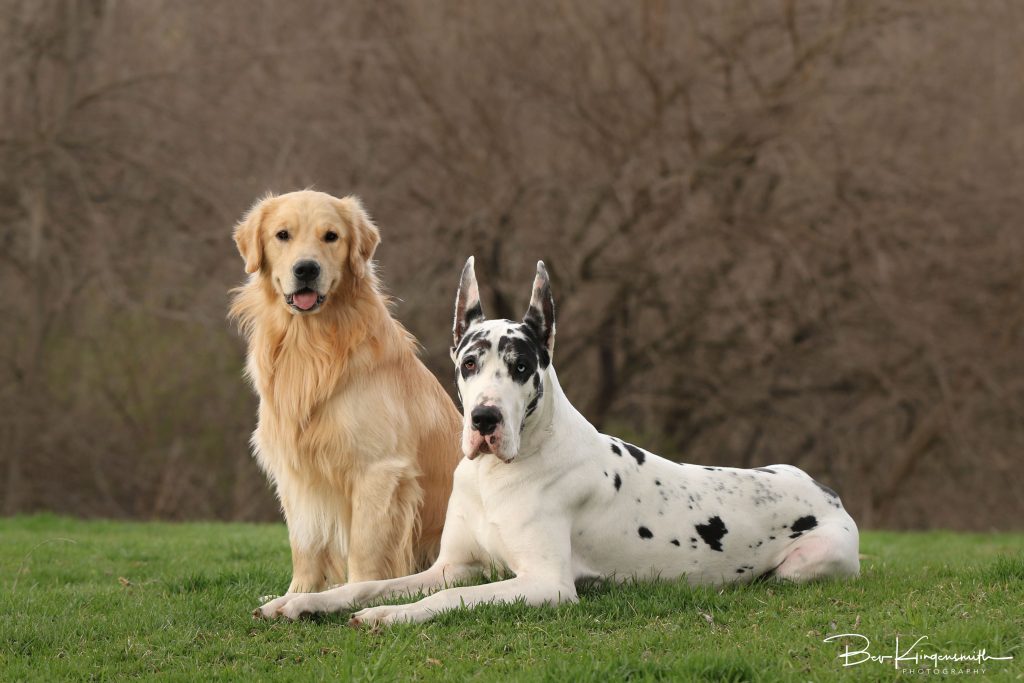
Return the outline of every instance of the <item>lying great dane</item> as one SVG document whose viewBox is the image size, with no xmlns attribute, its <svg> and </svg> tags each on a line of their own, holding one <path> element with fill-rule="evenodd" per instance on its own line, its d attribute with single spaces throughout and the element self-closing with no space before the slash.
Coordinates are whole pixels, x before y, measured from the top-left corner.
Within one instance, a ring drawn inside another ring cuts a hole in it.
<svg viewBox="0 0 1024 683">
<path fill-rule="evenodd" d="M 438 560 L 426 571 L 403 578 L 352 583 L 320 593 L 285 595 L 254 611 L 256 616 L 297 618 L 306 613 L 344 611 L 381 596 L 432 591 L 479 575 L 484 568 L 498 567 L 514 578 L 481 585 L 446 588 L 411 604 L 367 608 L 353 614 L 353 625 L 425 621 L 444 611 L 486 603 L 524 601 L 531 605 L 577 601 L 575 582 L 598 577 L 616 580 L 685 578 L 691 585 L 745 582 L 768 576 L 796 581 L 858 575 L 858 529 L 834 492 L 794 466 L 782 465 L 745 469 L 677 464 L 598 431 L 567 401 L 551 364 L 555 332 L 554 307 L 546 268 L 539 262 L 529 308 L 523 322 L 484 319 L 471 256 L 463 271 L 455 309 L 453 358 L 464 415 L 462 446 L 465 457 L 456 469 Z"/>
</svg>

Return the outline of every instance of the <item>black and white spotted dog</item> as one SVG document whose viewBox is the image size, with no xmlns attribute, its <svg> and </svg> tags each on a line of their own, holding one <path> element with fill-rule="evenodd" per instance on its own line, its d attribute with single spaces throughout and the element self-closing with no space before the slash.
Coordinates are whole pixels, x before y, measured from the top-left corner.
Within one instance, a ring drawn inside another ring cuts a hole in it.
<svg viewBox="0 0 1024 683">
<path fill-rule="evenodd" d="M 419 622 L 456 607 L 524 599 L 529 605 L 577 601 L 576 581 L 598 577 L 624 579 L 684 578 L 691 584 L 746 582 L 765 575 L 794 581 L 858 575 L 858 529 L 835 493 L 792 465 L 740 469 L 677 464 L 598 431 L 566 400 L 551 363 L 555 332 L 554 307 L 546 268 L 539 262 L 530 305 L 523 322 L 484 319 L 471 257 L 463 272 L 456 304 L 452 357 L 458 369 L 457 384 L 464 408 L 463 459 L 457 468 L 438 559 L 429 570 L 409 577 L 349 584 L 321 593 L 287 595 L 257 609 L 257 616 L 297 618 L 303 613 L 345 610 L 382 595 L 433 591 L 497 565 L 514 577 L 485 585 L 446 588 L 412 604 L 363 609 L 353 616 L 353 623 Z"/>
</svg>

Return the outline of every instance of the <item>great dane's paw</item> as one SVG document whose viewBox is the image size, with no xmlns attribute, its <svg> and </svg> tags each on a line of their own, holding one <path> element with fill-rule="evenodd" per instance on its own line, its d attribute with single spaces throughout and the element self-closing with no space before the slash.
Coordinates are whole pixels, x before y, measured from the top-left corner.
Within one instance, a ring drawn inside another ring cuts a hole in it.
<svg viewBox="0 0 1024 683">
<path fill-rule="evenodd" d="M 386 606 L 381 606 L 363 609 L 353 614 L 348 624 L 353 627 L 366 626 L 374 627 L 408 621 L 404 614 L 405 610 L 405 606 Z"/>
<path fill-rule="evenodd" d="M 278 616 L 283 617 L 291 621 L 295 621 L 306 615 L 324 611 L 324 607 L 321 605 L 317 594 L 300 594 L 295 596 L 286 603 L 278 607 L 276 611 Z"/>
<path fill-rule="evenodd" d="M 272 619 L 277 617 L 283 607 L 291 601 L 299 596 L 299 594 L 290 593 L 269 601 L 260 607 L 255 609 L 252 614 L 255 619 Z"/>
</svg>

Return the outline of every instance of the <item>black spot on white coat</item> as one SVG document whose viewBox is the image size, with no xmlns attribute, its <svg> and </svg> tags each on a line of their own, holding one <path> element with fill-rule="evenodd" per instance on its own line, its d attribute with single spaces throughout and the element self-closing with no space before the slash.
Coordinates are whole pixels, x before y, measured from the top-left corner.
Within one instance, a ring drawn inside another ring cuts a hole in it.
<svg viewBox="0 0 1024 683">
<path fill-rule="evenodd" d="M 484 330 L 475 330 L 464 335 L 455 349 L 455 355 L 459 356 L 464 348 L 465 348 L 470 344 L 485 337 L 488 333 Z"/>
<path fill-rule="evenodd" d="M 633 445 L 625 442 L 623 442 L 623 445 L 634 459 L 635 459 L 638 465 L 643 465 L 645 460 L 645 455 L 640 449 Z"/>
<path fill-rule="evenodd" d="M 525 417 L 529 417 L 536 409 L 540 401 L 544 394 L 543 386 L 537 382 L 535 382 L 536 392 L 534 396 L 527 405 L 525 413 Z M 535 374 L 535 379 L 538 379 Z"/>
<path fill-rule="evenodd" d="M 463 319 L 466 323 L 467 327 L 477 320 L 483 319 L 483 315 L 481 303 L 478 300 L 474 305 L 466 309 L 463 315 Z"/>
<path fill-rule="evenodd" d="M 723 552 L 722 539 L 729 531 L 722 520 L 719 516 L 713 516 L 704 524 L 695 525 L 695 529 L 699 535 L 710 548 L 715 551 Z"/>
<path fill-rule="evenodd" d="M 790 538 L 797 538 L 803 534 L 803 532 L 814 529 L 818 525 L 816 519 L 813 515 L 809 515 L 797 519 L 792 523 Z"/>
<path fill-rule="evenodd" d="M 838 499 L 839 497 L 835 491 L 821 483 L 815 480 L 812 480 L 827 496 Z"/>
<path fill-rule="evenodd" d="M 542 353 L 546 355 L 546 350 L 540 349 L 532 338 L 508 337 L 503 336 L 499 339 L 498 350 L 505 362 L 511 378 L 518 384 L 524 384 L 536 375 L 537 367 L 540 362 Z M 541 367 L 546 367 L 546 364 L 541 364 Z"/>
<path fill-rule="evenodd" d="M 546 345 L 546 339 L 542 338 L 542 331 L 535 322 L 536 318 L 531 316 L 531 313 L 537 312 L 535 308 L 531 307 L 528 312 L 524 324 L 519 326 L 519 330 L 526 338 L 526 340 L 516 340 L 532 346 L 536 353 L 537 362 L 542 369 L 547 367 L 550 363 L 550 355 Z"/>
</svg>

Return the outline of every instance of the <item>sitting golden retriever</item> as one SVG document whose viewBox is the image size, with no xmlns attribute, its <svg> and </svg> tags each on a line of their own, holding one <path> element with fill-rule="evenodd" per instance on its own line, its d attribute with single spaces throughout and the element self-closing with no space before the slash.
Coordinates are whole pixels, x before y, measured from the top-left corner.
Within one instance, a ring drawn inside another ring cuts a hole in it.
<svg viewBox="0 0 1024 683">
<path fill-rule="evenodd" d="M 429 565 L 436 557 L 454 470 L 461 455 L 459 443 L 461 419 L 450 398 L 417 357 L 415 339 L 391 316 L 371 262 L 380 235 L 356 197 L 337 198 L 313 190 L 261 198 L 235 227 L 234 237 L 250 279 L 234 291 L 230 313 L 248 341 L 247 374 L 260 397 L 258 425 L 253 436 L 255 457 L 276 488 L 288 526 L 294 568 L 288 593 L 319 591 L 331 584 L 402 576 Z"/>
</svg>

